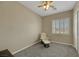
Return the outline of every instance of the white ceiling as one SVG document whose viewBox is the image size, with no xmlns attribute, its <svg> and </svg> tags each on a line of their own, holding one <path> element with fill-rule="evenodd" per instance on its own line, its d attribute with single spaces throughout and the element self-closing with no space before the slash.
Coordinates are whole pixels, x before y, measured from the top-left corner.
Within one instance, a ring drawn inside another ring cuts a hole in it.
<svg viewBox="0 0 79 59">
<path fill-rule="evenodd" d="M 22 4 L 26 7 L 30 9 L 34 12 L 41 16 L 47 16 L 53 14 L 62 12 L 70 10 L 72 10 L 76 2 L 74 1 L 54 1 L 54 5 L 56 8 L 56 10 L 55 10 L 51 8 L 50 8 L 46 11 L 42 8 L 36 7 L 39 5 L 40 5 L 41 2 L 39 1 L 20 1 L 21 5 Z"/>
</svg>

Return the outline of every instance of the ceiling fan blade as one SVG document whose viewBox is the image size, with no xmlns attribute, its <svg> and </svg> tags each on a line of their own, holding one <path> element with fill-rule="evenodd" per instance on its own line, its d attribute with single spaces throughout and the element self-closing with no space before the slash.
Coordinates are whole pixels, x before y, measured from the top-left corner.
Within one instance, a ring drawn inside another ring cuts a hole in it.
<svg viewBox="0 0 79 59">
<path fill-rule="evenodd" d="M 43 7 L 44 3 L 44 0 L 43 2 L 42 0 L 41 5 L 37 6 L 39 7 Z"/>
<path fill-rule="evenodd" d="M 38 7 L 43 7 L 43 5 L 39 5 Z"/>
<path fill-rule="evenodd" d="M 52 6 L 49 7 L 51 7 L 56 10 L 56 7 Z"/>
</svg>

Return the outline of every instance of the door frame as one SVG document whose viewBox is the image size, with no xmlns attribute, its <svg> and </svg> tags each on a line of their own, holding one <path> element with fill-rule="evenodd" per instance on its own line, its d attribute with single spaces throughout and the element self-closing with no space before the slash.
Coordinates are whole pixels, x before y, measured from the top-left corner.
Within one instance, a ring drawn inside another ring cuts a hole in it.
<svg viewBox="0 0 79 59">
<path fill-rule="evenodd" d="M 79 49 L 78 45 L 79 41 L 78 43 L 79 40 L 78 37 L 79 39 L 78 35 L 79 35 L 78 31 L 79 32 L 78 26 L 79 24 L 78 25 L 79 19 L 78 21 L 79 16 L 78 18 L 79 14 L 79 11 L 77 11 L 77 49 L 79 54 L 79 50 L 78 47 Z"/>
</svg>

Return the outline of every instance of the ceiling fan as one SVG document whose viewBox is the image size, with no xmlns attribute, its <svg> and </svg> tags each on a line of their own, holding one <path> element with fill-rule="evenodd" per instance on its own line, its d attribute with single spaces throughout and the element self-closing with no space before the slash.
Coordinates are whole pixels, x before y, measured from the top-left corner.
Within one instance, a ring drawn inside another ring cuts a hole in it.
<svg viewBox="0 0 79 59">
<path fill-rule="evenodd" d="M 49 7 L 54 8 L 52 9 L 56 9 L 54 5 L 53 6 L 53 1 L 42 1 L 41 5 L 37 6 L 39 7 L 43 7 L 45 10 L 45 11 L 49 9 Z"/>
</svg>

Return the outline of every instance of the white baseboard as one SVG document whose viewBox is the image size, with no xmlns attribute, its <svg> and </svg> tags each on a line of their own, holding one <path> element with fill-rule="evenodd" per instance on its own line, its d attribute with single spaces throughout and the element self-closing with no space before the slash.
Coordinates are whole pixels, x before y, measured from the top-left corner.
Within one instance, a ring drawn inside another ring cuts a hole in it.
<svg viewBox="0 0 79 59">
<path fill-rule="evenodd" d="M 24 47 L 24 48 L 18 50 L 12 53 L 13 55 L 19 52 L 32 46 L 33 45 L 38 43 L 39 42 L 40 42 L 39 40 L 38 42 L 36 42 Z"/>
<path fill-rule="evenodd" d="M 50 42 L 53 43 L 51 42 L 57 43 L 66 45 L 70 45 L 74 47 L 73 44 L 65 43 L 53 41 Z"/>
<path fill-rule="evenodd" d="M 50 42 L 53 43 L 54 42 L 55 43 L 67 45 L 72 46 L 77 52 L 77 50 L 74 46 L 73 44 L 65 43 L 53 41 Z"/>
</svg>

